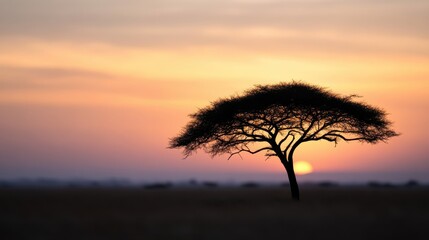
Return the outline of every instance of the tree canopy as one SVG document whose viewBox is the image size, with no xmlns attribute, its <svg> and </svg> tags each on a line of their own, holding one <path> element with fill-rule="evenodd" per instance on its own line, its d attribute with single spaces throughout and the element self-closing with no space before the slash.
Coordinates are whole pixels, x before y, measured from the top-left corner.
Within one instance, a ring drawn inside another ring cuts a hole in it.
<svg viewBox="0 0 429 240">
<path fill-rule="evenodd" d="M 259 85 L 240 96 L 235 96 L 219 100 L 191 115 L 192 120 L 185 128 L 180 135 L 169 141 L 172 148 L 184 147 L 184 154 L 187 156 L 201 147 L 213 155 L 228 153 L 232 154 L 238 151 L 249 152 L 248 143 L 277 141 L 278 146 L 286 153 L 295 143 L 322 140 L 330 141 L 336 143 L 340 140 L 349 141 L 359 141 L 373 143 L 384 141 L 393 136 L 398 135 L 390 129 L 391 123 L 387 120 L 385 111 L 361 102 L 354 101 L 357 95 L 343 96 L 333 93 L 323 88 L 299 82 L 292 82 L 273 85 Z M 269 148 L 264 150 L 273 151 Z"/>
<path fill-rule="evenodd" d="M 278 156 L 290 174 L 288 168 L 293 171 L 293 153 L 300 144 L 306 142 L 323 140 L 336 143 L 340 141 L 358 141 L 372 143 L 384 141 L 398 134 L 391 129 L 391 122 L 387 120 L 386 111 L 356 100 L 359 96 L 353 95 L 343 96 L 332 92 L 324 88 L 300 82 L 291 82 L 272 85 L 259 85 L 239 95 L 219 100 L 191 115 L 191 120 L 181 133 L 170 141 L 170 148 L 183 148 L 185 157 L 201 148 L 213 156 L 226 153 L 232 156 L 243 152 L 252 153 L 265 152 L 267 157 Z"/>
</svg>

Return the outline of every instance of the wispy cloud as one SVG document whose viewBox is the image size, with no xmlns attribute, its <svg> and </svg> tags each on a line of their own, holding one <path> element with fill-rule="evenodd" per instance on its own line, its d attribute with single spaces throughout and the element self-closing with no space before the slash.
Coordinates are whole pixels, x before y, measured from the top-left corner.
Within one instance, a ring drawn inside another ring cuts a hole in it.
<svg viewBox="0 0 429 240">
<path fill-rule="evenodd" d="M 191 0 L 181 1 L 173 0 L 151 1 L 82 1 L 50 0 L 30 1 L 21 0 L 17 1 L 0 1 L 0 34 L 4 37 L 14 37 L 44 39 L 49 41 L 98 42 L 107 44 L 154 48 L 189 48 L 201 46 L 216 46 L 240 48 L 248 50 L 257 49 L 264 51 L 284 50 L 285 52 L 297 49 L 301 51 L 319 51 L 332 52 L 333 50 L 347 52 L 405 52 L 409 51 L 413 54 L 429 54 L 428 46 L 429 30 L 426 25 L 429 20 L 429 2 L 420 0 L 404 1 L 395 0 L 391 1 L 382 0 L 374 1 L 329 0 L 285 1 L 225 1 Z"/>
</svg>

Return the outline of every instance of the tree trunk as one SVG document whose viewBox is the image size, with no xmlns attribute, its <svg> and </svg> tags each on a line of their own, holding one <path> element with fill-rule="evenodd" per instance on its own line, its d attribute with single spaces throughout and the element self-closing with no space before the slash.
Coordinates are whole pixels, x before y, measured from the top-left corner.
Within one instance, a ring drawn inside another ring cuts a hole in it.
<svg viewBox="0 0 429 240">
<path fill-rule="evenodd" d="M 287 164 L 283 164 L 287 172 L 290 186 L 292 197 L 294 200 L 298 201 L 299 199 L 299 189 L 298 185 L 294 171 L 293 166 L 291 163 L 285 163 Z"/>
</svg>

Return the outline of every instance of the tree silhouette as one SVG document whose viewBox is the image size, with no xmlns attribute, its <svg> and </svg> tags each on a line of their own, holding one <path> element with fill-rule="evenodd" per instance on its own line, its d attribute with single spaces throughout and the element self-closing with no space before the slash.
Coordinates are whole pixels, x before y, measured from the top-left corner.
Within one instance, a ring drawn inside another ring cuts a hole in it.
<svg viewBox="0 0 429 240">
<path fill-rule="evenodd" d="M 386 113 L 380 109 L 355 100 L 357 95 L 343 96 L 331 92 L 323 88 L 299 82 L 292 82 L 273 85 L 259 85 L 241 95 L 219 100 L 191 115 L 192 119 L 179 135 L 170 140 L 169 148 L 184 148 L 184 156 L 188 156 L 198 149 L 202 149 L 214 156 L 226 153 L 232 156 L 245 152 L 253 154 L 264 152 L 267 158 L 275 156 L 279 158 L 287 172 L 293 199 L 299 200 L 299 190 L 293 166 L 293 155 L 298 146 L 306 142 L 324 140 L 336 143 L 341 140 L 374 143 L 399 135 L 391 129 L 391 123 L 386 118 Z"/>
</svg>

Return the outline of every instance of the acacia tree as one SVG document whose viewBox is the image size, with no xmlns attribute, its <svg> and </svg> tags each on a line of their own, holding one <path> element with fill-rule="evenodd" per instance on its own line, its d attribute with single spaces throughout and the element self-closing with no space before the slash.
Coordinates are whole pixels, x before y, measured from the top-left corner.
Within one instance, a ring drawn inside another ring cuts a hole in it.
<svg viewBox="0 0 429 240">
<path fill-rule="evenodd" d="M 307 142 L 323 140 L 335 143 L 342 141 L 358 141 L 372 143 L 384 141 L 398 134 L 391 129 L 391 122 L 387 120 L 385 111 L 361 102 L 355 101 L 357 95 L 343 96 L 331 92 L 323 88 L 299 82 L 292 82 L 273 85 L 259 85 L 241 95 L 219 100 L 191 115 L 191 120 L 178 136 L 171 139 L 169 144 L 170 148 L 183 148 L 186 157 L 201 148 L 213 156 L 227 153 L 230 157 L 244 152 L 254 154 L 261 152 L 265 152 L 266 157 L 278 157 L 287 172 L 293 199 L 299 200 L 299 189 L 294 171 L 293 160 L 294 153 L 298 146 Z"/>
</svg>

